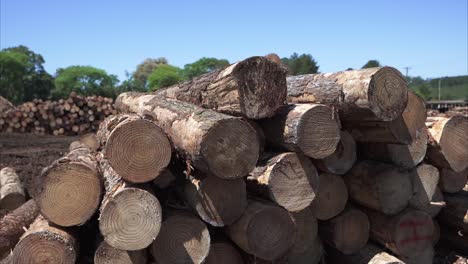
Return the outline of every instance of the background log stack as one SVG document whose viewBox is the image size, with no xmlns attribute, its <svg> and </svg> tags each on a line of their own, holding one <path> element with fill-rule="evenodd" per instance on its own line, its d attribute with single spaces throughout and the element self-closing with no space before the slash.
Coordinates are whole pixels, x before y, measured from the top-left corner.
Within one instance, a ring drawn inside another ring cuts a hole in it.
<svg viewBox="0 0 468 264">
<path fill-rule="evenodd" d="M 100 123 L 106 117 L 116 113 L 113 107 L 113 99 L 100 96 L 92 96 L 84 97 L 71 93 L 69 98 L 55 101 L 36 99 L 30 102 L 26 102 L 14 108 L 8 108 L 9 110 L 0 111 L 0 132 L 34 133 L 42 135 L 46 134 L 61 135 L 76 135 L 96 131 Z"/>
<path fill-rule="evenodd" d="M 454 248 L 467 252 L 468 196 L 462 189 L 466 183 L 468 156 L 468 119 L 462 116 L 434 120 L 427 129 L 424 102 L 416 95 L 408 92 L 405 80 L 397 70 L 387 67 L 334 73 L 286 77 L 284 67 L 270 54 L 268 58 L 254 57 L 151 94 L 129 92 L 119 95 L 114 106 L 120 113 L 106 118 L 99 127 L 97 136 L 87 135 L 71 144 L 69 153 L 46 168 L 37 178 L 37 186 L 28 192 L 36 201 L 40 215 L 24 235 L 16 226 L 27 227 L 35 216 L 25 213 L 22 206 L 11 213 L 7 231 L 0 228 L 0 238 L 10 239 L 7 251 L 19 240 L 9 259 L 14 263 L 28 263 L 34 259 L 45 263 L 88 263 L 93 260 L 97 263 L 309 263 L 402 263 L 430 263 L 439 234 L 441 241 L 451 240 Z M 71 112 L 78 96 L 67 102 Z M 440 230 L 434 217 L 443 224 Z"/>
</svg>

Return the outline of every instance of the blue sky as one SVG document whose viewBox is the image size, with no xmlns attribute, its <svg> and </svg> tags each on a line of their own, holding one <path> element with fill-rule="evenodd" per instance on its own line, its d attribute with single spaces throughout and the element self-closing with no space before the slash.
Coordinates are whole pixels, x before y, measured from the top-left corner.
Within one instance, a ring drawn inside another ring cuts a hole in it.
<svg viewBox="0 0 468 264">
<path fill-rule="evenodd" d="M 393 66 L 404 72 L 404 67 L 409 66 L 411 76 L 434 77 L 468 74 L 468 0 L 463 0 L 349 1 L 257 1 L 253 0 L 221 1 L 118 1 L 8 0 L 1 0 L 0 48 L 5 48 L 22 44 L 43 55 L 46 61 L 46 69 L 53 74 L 57 68 L 73 65 L 90 65 L 104 69 L 109 73 L 118 75 L 120 80 L 125 78 L 125 71 L 133 72 L 137 64 L 149 57 L 166 57 L 171 64 L 181 67 L 202 57 L 225 58 L 232 62 L 252 56 L 276 52 L 282 57 L 288 56 L 294 52 L 311 54 L 317 61 L 321 72 L 339 71 L 350 67 L 359 69 L 368 59 L 378 59 L 382 64 Z"/>
</svg>

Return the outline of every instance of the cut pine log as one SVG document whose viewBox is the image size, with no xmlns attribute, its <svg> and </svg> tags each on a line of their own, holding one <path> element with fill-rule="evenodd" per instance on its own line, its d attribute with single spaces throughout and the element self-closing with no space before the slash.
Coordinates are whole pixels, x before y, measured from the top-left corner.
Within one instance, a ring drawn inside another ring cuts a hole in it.
<svg viewBox="0 0 468 264">
<path fill-rule="evenodd" d="M 88 148 L 79 148 L 70 152 L 66 155 L 53 162 L 49 167 L 45 168 L 37 179 L 37 183 L 33 192 L 33 196 L 40 209 L 41 214 L 48 220 L 60 226 L 70 226 L 83 224 L 90 219 L 98 207 L 101 199 L 102 180 L 97 167 L 97 162 L 94 156 Z"/>
<path fill-rule="evenodd" d="M 136 93 L 122 93 L 116 100 L 116 108 L 124 112 L 132 112 L 146 116 L 151 116 L 170 138 L 175 147 L 180 153 L 191 161 L 196 168 L 208 174 L 212 174 L 221 178 L 230 179 L 243 177 L 253 170 L 257 161 L 259 153 L 258 137 L 254 129 L 245 121 L 209 110 L 203 109 L 190 104 L 174 100 L 161 98 L 157 95 L 148 95 Z"/>
<path fill-rule="evenodd" d="M 12 211 L 21 206 L 25 201 L 25 194 L 23 186 L 19 178 L 14 169 L 9 167 L 4 167 L 0 172 L 0 208 L 6 209 Z"/>
<path fill-rule="evenodd" d="M 440 119 L 433 124 L 431 128 L 429 128 L 429 135 L 427 156 L 430 163 L 440 168 L 446 168 L 451 169 L 456 172 L 460 172 L 468 168 L 468 137 L 466 136 L 468 133 L 468 116 L 452 116 L 454 117 Z"/>
<path fill-rule="evenodd" d="M 381 68 L 372 68 L 359 70 L 343 71 L 335 73 L 321 74 L 312 74 L 297 76 L 291 76 L 287 78 L 288 92 L 288 101 L 295 103 L 315 103 L 331 105 L 337 105 L 340 109 L 340 116 L 348 122 L 357 121 L 361 123 L 369 120 L 390 121 L 395 119 L 402 114 L 407 104 L 408 99 L 407 94 L 407 85 L 405 79 L 399 71 L 390 67 L 385 67 Z"/>
<path fill-rule="evenodd" d="M 289 250 L 286 257 L 288 263 L 292 264 L 311 263 L 316 263 L 320 259 L 322 255 L 322 251 L 321 242 L 318 238 L 318 228 L 317 221 L 309 207 L 308 207 L 303 210 L 292 214 L 292 216 L 296 224 L 297 230 L 297 234 L 296 239 L 293 245 Z"/>
<path fill-rule="evenodd" d="M 340 128 L 338 115 L 328 106 L 316 104 L 294 104 L 282 107 L 274 117 L 262 120 L 260 124 L 262 127 L 267 141 L 275 146 L 296 152 L 302 152 L 307 156 L 317 159 L 325 158 L 335 152 L 337 146 L 340 139 Z"/>
<path fill-rule="evenodd" d="M 264 155 L 258 165 L 249 175 L 247 179 L 247 184 L 248 188 L 251 192 L 265 196 L 271 200 L 289 211 L 294 212 L 299 211 L 309 206 L 316 196 L 316 192 L 319 185 L 318 175 L 315 167 L 309 159 L 301 154 L 291 152 L 287 152 L 276 155 L 270 153 Z"/>
<path fill-rule="evenodd" d="M 227 227 L 226 231 L 231 240 L 235 242 L 239 247 L 248 253 L 265 260 L 274 260 L 284 255 L 293 244 L 296 236 L 296 227 L 293 220 L 287 211 L 280 207 L 270 204 L 258 201 L 250 201 L 246 210 L 242 216 L 233 224 Z"/>
<path fill-rule="evenodd" d="M 351 255 L 342 253 L 333 249 L 331 252 L 327 252 L 329 256 L 328 262 L 329 260 L 331 264 L 405 264 L 405 262 L 390 254 L 386 252 L 381 248 L 373 243 L 369 242 L 357 252 Z"/>
<path fill-rule="evenodd" d="M 434 225 L 431 217 L 423 211 L 408 209 L 396 215 L 392 216 L 386 215 L 376 211 L 370 210 L 365 210 L 368 216 L 371 224 L 371 230 L 370 235 L 371 239 L 386 247 L 394 253 L 401 256 L 408 257 L 418 256 L 420 254 L 429 247 L 432 247 L 434 230 Z"/>
<path fill-rule="evenodd" d="M 235 221 L 241 216 L 247 206 L 247 196 L 246 185 L 244 179 L 225 180 L 212 176 L 206 176 L 202 179 L 192 179 L 186 184 L 184 193 L 186 200 L 195 212 L 199 215 L 201 219 L 213 226 L 221 227 L 232 224 Z"/>
<path fill-rule="evenodd" d="M 368 160 L 359 162 L 345 175 L 344 179 L 347 186 L 350 198 L 359 204 L 368 208 L 380 211 L 386 214 L 396 214 L 406 207 L 413 194 L 413 189 L 411 180 L 407 171 L 388 164 Z"/>
<path fill-rule="evenodd" d="M 162 214 L 160 204 L 157 198 L 151 192 L 135 186 L 130 186 L 125 182 L 121 178 L 110 166 L 100 153 L 99 160 L 100 167 L 104 177 L 106 193 L 101 204 L 99 222 L 99 229 L 107 244 L 115 248 L 123 250 L 140 250 L 149 246 L 154 240 L 160 231 Z"/>
<path fill-rule="evenodd" d="M 356 144 L 353 138 L 349 133 L 345 131 L 341 131 L 340 136 L 340 140 L 338 144 L 334 153 L 322 159 L 313 160 L 314 164 L 322 171 L 334 174 L 342 175 L 349 171 L 353 166 L 356 161 L 357 157 Z"/>
<path fill-rule="evenodd" d="M 78 255 L 78 242 L 72 233 L 71 233 L 65 229 L 51 225 L 46 219 L 39 215 L 31 225 L 27 232 L 23 235 L 13 251 L 12 262 L 13 264 L 36 263 L 75 263 Z"/>
<path fill-rule="evenodd" d="M 15 245 L 18 240 L 24 232 L 24 228 L 28 228 L 30 224 L 34 221 L 38 214 L 39 210 L 35 202 L 31 199 L 12 212 L 6 215 L 0 219 L 0 259 L 6 255 L 10 253 L 10 251 Z"/>
<path fill-rule="evenodd" d="M 321 222 L 320 221 L 319 230 L 320 235 L 324 242 L 336 249 L 345 254 L 352 254 L 358 252 L 361 248 L 365 246 L 369 238 L 369 232 L 370 226 L 368 218 L 365 213 L 358 209 L 350 206 L 345 209 L 341 214 L 327 221 Z"/>
<path fill-rule="evenodd" d="M 427 206 L 432 202 L 437 186 L 439 179 L 439 172 L 436 167 L 428 164 L 423 163 L 414 169 L 410 172 L 410 176 L 412 181 L 413 189 L 413 197 L 409 200 L 409 205 L 415 209 L 419 209 L 423 208 Z"/>
<path fill-rule="evenodd" d="M 348 193 L 347 188 L 344 181 L 340 176 L 332 174 L 326 173 L 321 173 L 319 177 L 319 181 L 320 183 L 317 194 L 310 207 L 313 213 L 317 219 L 322 220 L 328 220 L 336 216 L 344 210 L 348 200 Z"/>
<path fill-rule="evenodd" d="M 404 264 L 423 264 L 421 263 L 428 264 L 432 264 L 434 259 L 435 253 L 434 248 L 435 247 L 432 246 L 428 247 L 418 254 L 419 255 L 408 257 L 403 257 L 402 255 L 401 259 L 406 263 Z"/>
<path fill-rule="evenodd" d="M 244 264 L 244 261 L 238 249 L 236 248 L 230 243 L 226 241 L 217 242 L 211 243 L 209 253 L 204 263 L 205 264 L 221 264 L 219 263 L 228 264 Z"/>
<path fill-rule="evenodd" d="M 146 249 L 142 250 L 134 251 L 129 251 L 121 250 L 114 248 L 109 245 L 103 240 L 99 245 L 95 253 L 94 258 L 94 264 L 130 264 L 147 263 L 147 253 Z"/>
<path fill-rule="evenodd" d="M 468 191 L 460 191 L 459 193 L 453 194 L 446 193 L 444 197 L 446 203 L 446 207 L 442 209 L 437 218 L 440 223 L 446 226 L 450 226 L 451 228 L 456 230 L 460 230 L 466 235 L 468 235 Z"/>
<path fill-rule="evenodd" d="M 148 182 L 156 178 L 168 165 L 171 159 L 171 146 L 169 140 L 163 130 L 154 123 L 137 115 L 122 114 L 108 117 L 101 124 L 97 136 L 99 142 L 102 147 L 104 155 L 111 166 L 119 176 L 128 181 L 136 183 Z"/>
<path fill-rule="evenodd" d="M 394 164 L 401 167 L 409 169 L 413 168 L 422 162 L 425 157 L 427 149 L 427 143 L 428 137 L 426 128 L 423 128 L 415 137 L 412 143 L 408 145 L 400 144 L 371 143 L 361 144 L 360 149 L 360 153 L 363 157 L 371 160 L 375 160 Z"/>
<path fill-rule="evenodd" d="M 451 193 L 455 193 L 460 191 L 464 188 L 468 181 L 468 168 L 460 172 L 456 172 L 450 169 L 445 168 L 441 168 L 440 171 L 440 175 L 439 186 L 443 192 Z"/>
<path fill-rule="evenodd" d="M 263 57 L 251 57 L 247 59 L 236 63 L 224 69 L 219 70 L 196 77 L 191 80 L 172 86 L 156 92 L 158 95 L 187 102 L 193 104 L 206 108 L 233 115 L 242 115 L 252 119 L 259 119 L 273 116 L 278 108 L 283 105 L 286 100 L 286 70 L 279 66 L 275 63 Z"/>
<path fill-rule="evenodd" d="M 190 214 L 182 212 L 171 213 L 163 222 L 160 233 L 150 247 L 150 251 L 153 257 L 157 260 L 159 264 L 182 264 L 189 263 L 200 264 L 207 258 L 210 248 L 210 234 L 205 224 L 198 218 Z"/>
</svg>

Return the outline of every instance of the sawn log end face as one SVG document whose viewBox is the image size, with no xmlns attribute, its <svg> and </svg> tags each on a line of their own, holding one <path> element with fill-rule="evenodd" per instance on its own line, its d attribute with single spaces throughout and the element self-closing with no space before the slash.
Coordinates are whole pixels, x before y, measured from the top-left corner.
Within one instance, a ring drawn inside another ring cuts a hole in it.
<svg viewBox="0 0 468 264">
<path fill-rule="evenodd" d="M 432 246 L 434 231 L 434 226 L 432 218 L 425 212 L 417 210 L 407 210 L 399 215 L 393 230 L 393 236 L 396 250 L 400 255 L 408 257 L 414 256 L 422 252 L 427 248 Z"/>
</svg>

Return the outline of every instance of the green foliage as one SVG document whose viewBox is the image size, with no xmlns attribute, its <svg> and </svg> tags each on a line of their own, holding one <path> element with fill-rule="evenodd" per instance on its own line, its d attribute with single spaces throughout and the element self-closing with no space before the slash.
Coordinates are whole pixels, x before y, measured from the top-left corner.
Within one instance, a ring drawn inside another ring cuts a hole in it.
<svg viewBox="0 0 468 264">
<path fill-rule="evenodd" d="M 441 96 L 441 100 L 445 100 L 468 99 L 468 77 L 466 74 L 465 76 L 443 77 L 443 78 L 427 79 L 425 80 L 420 77 L 409 77 L 408 82 L 409 88 L 422 96 L 427 100 L 438 100 L 438 91 L 439 79 L 441 80 L 441 90 L 440 88 Z"/>
<path fill-rule="evenodd" d="M 12 61 L 7 59 L 4 55 L 3 63 L 0 67 L 2 67 L 2 71 L 6 74 L 2 79 L 9 78 L 7 86 L 11 86 L 14 85 L 16 91 L 14 97 L 10 99 L 18 103 L 31 100 L 35 98 L 40 98 L 44 99 L 48 97 L 53 87 L 53 79 L 51 75 L 46 72 L 43 66 L 44 60 L 40 54 L 35 53 L 25 46 L 16 46 L 18 47 L 6 48 L 1 51 L 2 54 L 10 54 L 6 56 L 14 59 L 16 62 L 21 64 L 24 71 L 21 75 L 16 74 L 12 74 L 12 72 L 18 73 L 18 65 L 11 64 Z M 10 69 L 9 67 L 14 67 Z"/>
<path fill-rule="evenodd" d="M 163 65 L 167 65 L 168 63 L 167 59 L 163 57 L 162 57 L 154 59 L 155 58 L 148 58 L 138 65 L 136 71 L 133 73 L 132 78 L 133 79 L 132 84 L 136 87 L 143 87 L 147 88 L 148 84 L 148 79 L 151 74 L 160 66 Z"/>
<path fill-rule="evenodd" d="M 289 58 L 283 58 L 281 59 L 284 65 L 285 64 L 288 68 L 288 74 L 291 75 L 299 75 L 317 73 L 319 68 L 316 61 L 313 58 L 310 54 L 306 54 L 298 55 L 297 53 L 293 53 Z"/>
<path fill-rule="evenodd" d="M 362 69 L 369 68 L 377 67 L 381 67 L 381 65 L 379 61 L 377 60 L 369 60 L 363 67 L 362 65 Z"/>
<path fill-rule="evenodd" d="M 133 91 L 138 92 L 145 92 L 148 90 L 140 83 L 142 82 L 136 81 L 133 77 L 133 75 L 130 75 L 127 71 L 126 74 L 126 80 L 124 80 L 121 84 L 116 87 L 116 91 L 118 95 L 119 94 L 125 92 Z"/>
<path fill-rule="evenodd" d="M 13 52 L 1 51 L 0 54 L 0 94 L 7 99 L 16 104 L 23 102 L 24 96 L 24 87 L 23 76 L 25 76 L 27 72 L 27 58 L 25 55 Z"/>
<path fill-rule="evenodd" d="M 170 65 L 159 65 L 148 78 L 149 86 L 152 91 L 156 90 L 160 88 L 167 87 L 176 84 L 184 79 L 182 70 L 180 68 Z"/>
<path fill-rule="evenodd" d="M 70 67 L 58 69 L 56 74 L 55 83 L 55 88 L 52 93 L 53 98 L 65 98 L 73 91 L 78 94 L 87 96 L 90 95 L 99 95 L 109 97 L 115 97 L 115 86 L 118 82 L 116 75 L 108 75 L 104 70 L 95 68 L 90 66 L 70 66 Z"/>
<path fill-rule="evenodd" d="M 197 76 L 213 71 L 227 67 L 230 64 L 228 60 L 224 59 L 208 58 L 204 57 L 190 64 L 186 64 L 184 67 L 184 72 L 185 78 L 190 79 Z"/>
</svg>

